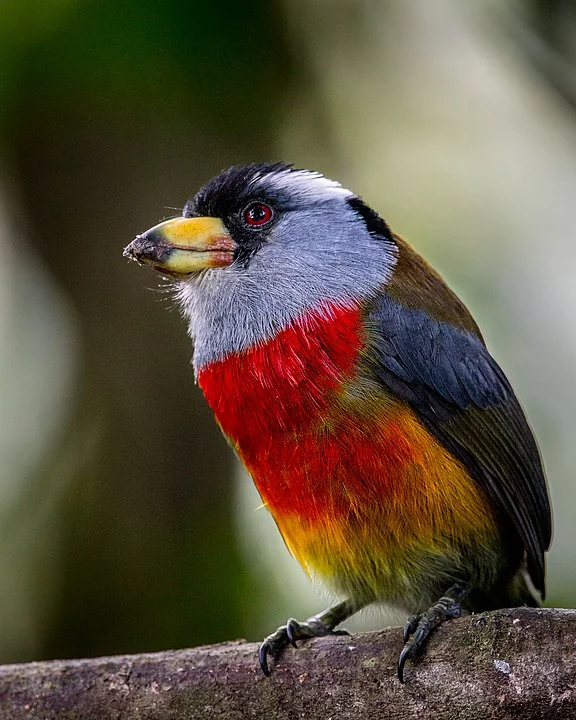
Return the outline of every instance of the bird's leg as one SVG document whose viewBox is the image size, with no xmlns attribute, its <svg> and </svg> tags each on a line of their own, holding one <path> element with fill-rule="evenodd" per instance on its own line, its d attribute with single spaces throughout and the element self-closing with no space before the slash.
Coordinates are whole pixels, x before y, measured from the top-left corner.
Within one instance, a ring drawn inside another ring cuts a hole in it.
<svg viewBox="0 0 576 720">
<path fill-rule="evenodd" d="M 296 648 L 296 641 L 331 634 L 338 634 L 342 635 L 349 634 L 344 630 L 336 631 L 335 627 L 360 610 L 365 605 L 351 600 L 346 600 L 310 618 L 303 622 L 299 622 L 294 619 L 289 619 L 285 625 L 281 626 L 272 634 L 265 638 L 259 649 L 259 660 L 261 668 L 266 676 L 270 675 L 268 656 L 278 656 L 290 643 Z"/>
<path fill-rule="evenodd" d="M 433 629 L 446 620 L 459 617 L 463 614 L 462 602 L 470 591 L 470 587 L 456 583 L 450 587 L 446 594 L 424 613 L 411 616 L 404 627 L 404 647 L 399 657 L 397 671 L 400 682 L 404 682 L 403 672 L 405 663 L 408 658 L 415 656 L 422 647 Z"/>
</svg>

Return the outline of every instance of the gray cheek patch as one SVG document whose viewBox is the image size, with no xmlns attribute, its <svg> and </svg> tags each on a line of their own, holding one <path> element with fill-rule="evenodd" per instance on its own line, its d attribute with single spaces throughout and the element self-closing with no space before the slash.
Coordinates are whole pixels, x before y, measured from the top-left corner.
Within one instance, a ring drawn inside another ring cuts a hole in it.
<svg viewBox="0 0 576 720">
<path fill-rule="evenodd" d="M 370 235 L 361 219 L 339 200 L 302 211 L 287 212 L 271 233 L 267 242 L 251 259 L 247 267 L 234 266 L 206 271 L 179 284 L 177 296 L 181 309 L 189 324 L 189 332 L 195 344 L 194 366 L 196 371 L 204 365 L 268 340 L 307 311 L 325 309 L 330 305 L 349 306 L 373 295 L 390 277 L 396 264 L 397 248 L 393 241 Z"/>
</svg>

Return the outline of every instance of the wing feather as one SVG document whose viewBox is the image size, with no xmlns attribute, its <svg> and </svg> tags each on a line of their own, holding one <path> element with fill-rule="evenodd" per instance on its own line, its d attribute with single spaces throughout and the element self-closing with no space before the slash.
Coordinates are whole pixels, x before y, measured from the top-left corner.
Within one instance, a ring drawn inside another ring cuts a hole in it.
<svg viewBox="0 0 576 720">
<path fill-rule="evenodd" d="M 376 371 L 379 379 L 387 389 L 412 407 L 435 437 L 455 456 L 462 461 L 502 515 L 510 519 L 526 547 L 528 571 L 536 588 L 544 594 L 544 553 L 549 546 L 551 534 L 551 514 L 544 473 L 537 445 L 520 405 L 506 377 L 486 348 L 480 336 L 420 311 L 405 307 L 383 291 L 369 316 L 369 327 L 377 328 L 372 340 L 377 362 Z"/>
</svg>

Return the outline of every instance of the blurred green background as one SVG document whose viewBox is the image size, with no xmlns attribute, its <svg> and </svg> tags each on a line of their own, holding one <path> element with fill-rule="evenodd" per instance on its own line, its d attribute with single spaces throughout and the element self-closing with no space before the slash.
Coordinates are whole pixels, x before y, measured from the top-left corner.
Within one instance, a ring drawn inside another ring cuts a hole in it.
<svg viewBox="0 0 576 720">
<path fill-rule="evenodd" d="M 154 274 L 126 262 L 121 251 L 134 235 L 170 215 L 208 178 L 233 163 L 278 158 L 323 171 L 359 193 L 438 267 L 473 310 L 492 349 L 516 387 L 543 449 L 555 510 L 555 542 L 549 558 L 549 605 L 572 606 L 576 599 L 576 488 L 573 479 L 576 462 L 576 275 L 576 13 L 573 1 L 405 0 L 256 0 L 252 2 L 161 0 L 1 0 L 0 19 L 0 662 L 155 650 L 244 637 L 258 639 L 290 615 L 305 616 L 324 607 L 323 591 L 311 587 L 286 550 L 247 478 L 241 473 L 194 384 L 185 327 Z M 380 625 L 394 619 L 374 612 L 363 624 Z"/>
</svg>

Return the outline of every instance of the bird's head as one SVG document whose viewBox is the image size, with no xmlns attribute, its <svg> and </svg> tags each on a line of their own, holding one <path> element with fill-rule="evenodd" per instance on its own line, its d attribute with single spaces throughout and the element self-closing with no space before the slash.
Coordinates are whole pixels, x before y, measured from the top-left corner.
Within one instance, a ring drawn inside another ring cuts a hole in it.
<svg viewBox="0 0 576 720">
<path fill-rule="evenodd" d="M 387 224 L 354 194 L 318 173 L 278 163 L 232 167 L 211 180 L 185 205 L 182 216 L 162 222 L 139 236 L 125 249 L 125 255 L 174 279 L 178 298 L 196 343 L 196 362 L 207 361 L 250 346 L 271 336 L 307 311 L 360 302 L 372 294 L 389 279 L 396 261 L 397 246 Z"/>
</svg>

